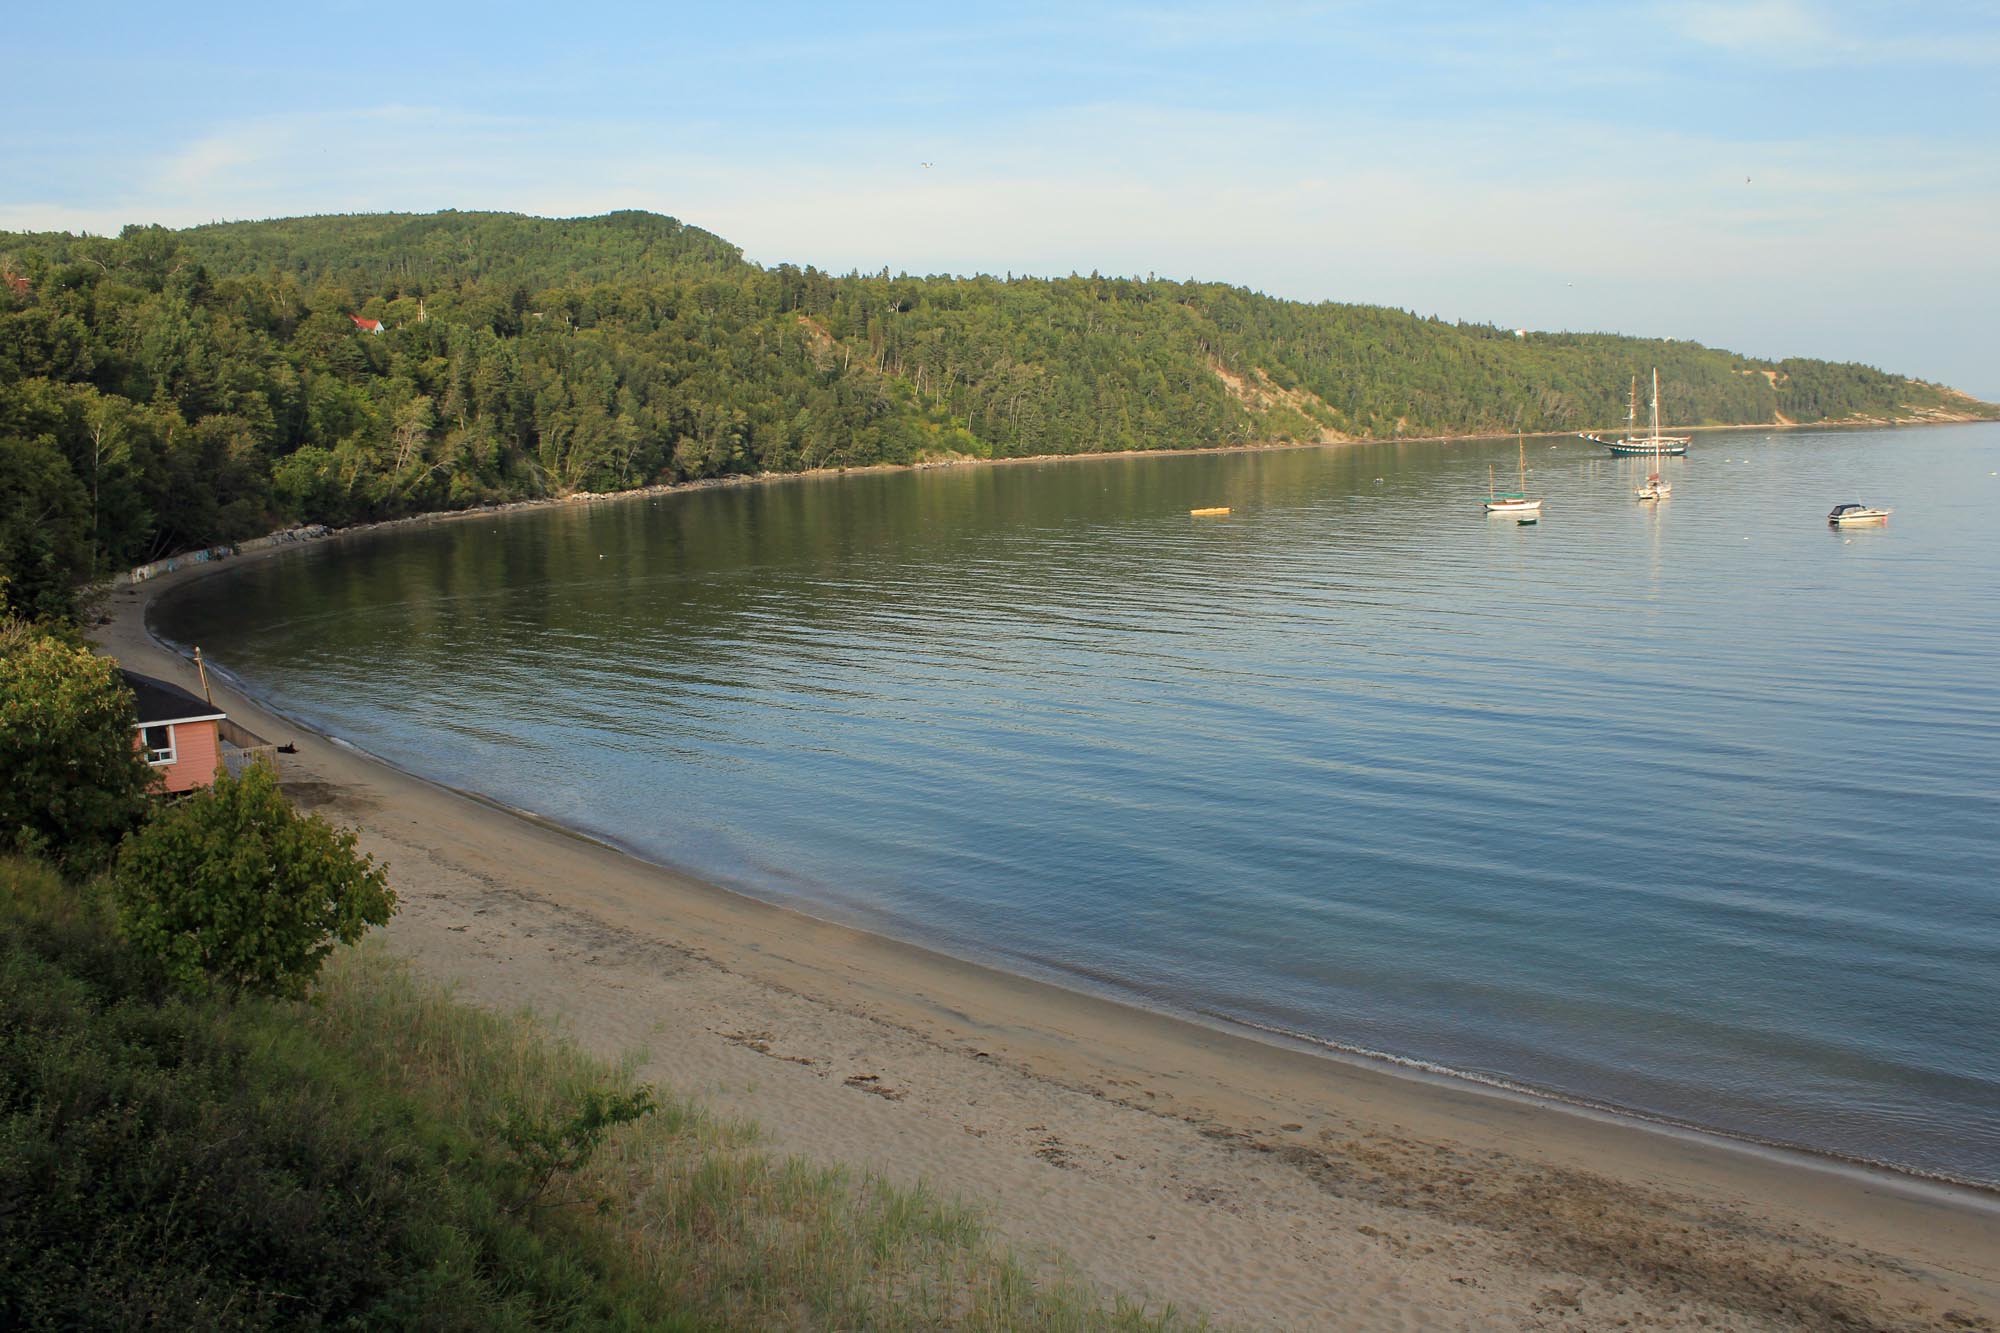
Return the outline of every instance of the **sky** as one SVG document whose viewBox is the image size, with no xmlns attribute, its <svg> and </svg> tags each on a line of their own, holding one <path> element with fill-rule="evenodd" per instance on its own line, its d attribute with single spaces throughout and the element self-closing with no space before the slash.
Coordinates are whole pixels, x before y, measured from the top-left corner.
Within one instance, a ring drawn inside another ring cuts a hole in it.
<svg viewBox="0 0 2000 1333">
<path fill-rule="evenodd" d="M 84 231 L 332 212 L 500 209 L 559 217 L 648 208 L 721 234 L 758 263 L 920 273 L 1131 274 L 1230 282 L 1294 300 L 1367 302 L 1507 327 L 1685 338 L 1754 355 L 1857 360 L 2000 400 L 2000 4 L 1689 0 L 1637 4 L 1225 3 L 1103 5 L 793 4 L 100 4 L 21 0 L 6 23 L 0 229 Z"/>
</svg>

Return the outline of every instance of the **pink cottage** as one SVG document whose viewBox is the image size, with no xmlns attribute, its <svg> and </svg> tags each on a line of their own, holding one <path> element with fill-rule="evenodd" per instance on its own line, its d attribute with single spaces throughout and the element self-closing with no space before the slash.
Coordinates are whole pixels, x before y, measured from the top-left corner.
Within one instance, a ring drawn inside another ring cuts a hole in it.
<svg viewBox="0 0 2000 1333">
<path fill-rule="evenodd" d="M 223 765 L 219 729 L 226 717 L 216 706 L 178 686 L 126 670 L 121 672 L 137 703 L 136 743 L 149 764 L 161 773 L 165 791 L 171 795 L 209 784 Z"/>
</svg>

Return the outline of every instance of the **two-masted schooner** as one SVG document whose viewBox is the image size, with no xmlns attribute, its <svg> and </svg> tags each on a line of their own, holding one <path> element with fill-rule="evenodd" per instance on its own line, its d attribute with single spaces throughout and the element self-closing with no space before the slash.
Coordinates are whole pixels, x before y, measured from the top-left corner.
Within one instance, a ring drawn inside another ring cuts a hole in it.
<svg viewBox="0 0 2000 1333">
<path fill-rule="evenodd" d="M 1637 380 L 1633 377 L 1628 409 L 1628 426 L 1624 438 L 1609 440 L 1589 432 L 1579 432 L 1580 437 L 1606 447 L 1613 455 L 1641 455 L 1662 456 L 1685 455 L 1691 442 L 1691 436 L 1661 435 L 1659 421 L 1659 396 L 1658 373 L 1656 368 L 1652 372 L 1651 427 L 1648 435 L 1641 437 L 1636 434 Z"/>
</svg>

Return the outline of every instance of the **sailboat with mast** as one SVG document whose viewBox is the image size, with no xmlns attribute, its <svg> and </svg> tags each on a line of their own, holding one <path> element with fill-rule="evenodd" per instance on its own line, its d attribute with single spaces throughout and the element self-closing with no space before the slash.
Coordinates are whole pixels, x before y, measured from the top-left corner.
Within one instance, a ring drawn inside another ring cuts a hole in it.
<svg viewBox="0 0 2000 1333">
<path fill-rule="evenodd" d="M 1659 460 L 1667 450 L 1662 447 L 1667 441 L 1659 432 L 1659 402 L 1657 368 L 1653 372 L 1651 432 L 1648 442 L 1652 444 L 1652 470 L 1642 484 L 1635 489 L 1635 496 L 1642 501 L 1661 501 L 1672 495 L 1672 484 L 1661 476 Z M 1687 441 L 1681 439 L 1679 453 L 1685 453 Z"/>
<path fill-rule="evenodd" d="M 1628 403 L 1627 429 L 1623 439 L 1609 440 L 1589 432 L 1579 432 L 1580 437 L 1603 446 L 1613 455 L 1674 456 L 1686 455 L 1692 436 L 1661 435 L 1659 424 L 1659 391 L 1657 367 L 1652 373 L 1652 420 L 1650 433 L 1642 438 L 1636 434 L 1637 382 L 1634 376 Z"/>
<path fill-rule="evenodd" d="M 1517 434 L 1517 451 L 1519 455 L 1519 491 L 1512 493 L 1498 493 L 1496 487 L 1492 468 L 1489 464 L 1489 497 L 1484 503 L 1484 512 L 1520 515 L 1538 515 L 1543 501 L 1539 498 L 1531 498 L 1526 494 L 1525 477 L 1525 450 L 1523 438 Z"/>
</svg>

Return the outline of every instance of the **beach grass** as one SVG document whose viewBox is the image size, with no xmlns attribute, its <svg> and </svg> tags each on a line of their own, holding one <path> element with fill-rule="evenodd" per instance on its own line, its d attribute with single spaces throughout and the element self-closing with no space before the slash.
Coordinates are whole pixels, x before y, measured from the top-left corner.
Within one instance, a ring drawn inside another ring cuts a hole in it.
<svg viewBox="0 0 2000 1333">
<path fill-rule="evenodd" d="M 765 1151 L 755 1125 L 713 1115 L 561 1040 L 531 1014 L 494 1014 L 459 1002 L 375 946 L 341 952 L 306 1001 L 184 999 L 169 995 L 111 934 L 99 889 L 67 883 L 39 862 L 0 858 L 0 1123 L 9 1196 L 26 1201 L 0 1220 L 0 1325 L 114 1327 L 189 1317 L 220 1328 L 345 1321 L 433 1327 L 1176 1329 L 1202 1321 L 1104 1294 L 1044 1261 L 1031 1265 L 990 1240 L 976 1210 L 932 1192 Z M 521 1146 L 542 1138 L 577 1149 L 556 1169 Z"/>
<path fill-rule="evenodd" d="M 930 1190 L 766 1152 L 754 1123 L 714 1117 L 696 1103 L 668 1096 L 648 1116 L 620 1127 L 557 1194 L 534 1205 L 538 1224 L 570 1229 L 613 1251 L 622 1273 L 706 1326 L 765 1327 L 1164 1329 L 1200 1326 L 1178 1312 L 1108 1297 L 1073 1278 L 1049 1278 L 990 1241 L 975 1209 Z M 558 1039 L 532 1014 L 493 1014 L 455 1001 L 375 948 L 363 947 L 337 960 L 318 989 L 309 1020 L 329 1044 L 354 1054 L 380 1082 L 423 1098 L 472 1133 L 512 1113 L 559 1120 L 586 1088 L 632 1088 L 634 1060 L 614 1067 Z"/>
</svg>

